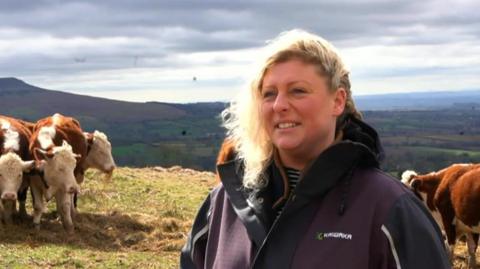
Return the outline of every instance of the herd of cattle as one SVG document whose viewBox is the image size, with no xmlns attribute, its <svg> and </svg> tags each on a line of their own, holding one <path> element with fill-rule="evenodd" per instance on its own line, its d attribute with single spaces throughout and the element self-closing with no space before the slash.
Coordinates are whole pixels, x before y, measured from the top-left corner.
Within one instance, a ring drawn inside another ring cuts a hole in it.
<svg viewBox="0 0 480 269">
<path fill-rule="evenodd" d="M 55 197 L 58 214 L 67 233 L 72 234 L 74 230 L 73 218 L 76 213 L 77 194 L 81 191 L 79 185 L 84 181 L 84 172 L 90 168 L 95 168 L 111 176 L 115 166 L 111 151 L 111 145 L 104 133 L 97 131 L 91 133 L 83 132 L 80 124 L 76 119 L 57 114 L 32 123 L 5 116 L 0 116 L 0 219 L 2 223 L 11 224 L 13 215 L 17 212 L 16 203 L 19 203 L 18 214 L 22 220 L 27 216 L 26 205 L 27 192 L 30 187 L 32 197 L 33 221 L 36 229 L 40 229 L 40 222 L 42 214 L 46 211 L 46 204 L 51 198 Z"/>
<path fill-rule="evenodd" d="M 443 231 L 448 243 L 450 258 L 453 259 L 453 252 L 456 239 L 466 234 L 469 257 L 468 263 L 470 268 L 476 268 L 476 259 L 475 255 L 478 244 L 480 229 L 480 164 L 454 164 L 437 172 L 433 172 L 423 175 L 418 175 L 412 171 L 405 171 L 402 175 L 402 182 L 408 186 L 424 203 Z"/>
<path fill-rule="evenodd" d="M 57 210 L 67 233 L 73 233 L 74 227 L 72 219 L 76 212 L 76 201 L 85 172 L 88 168 L 94 168 L 111 175 L 116 166 L 111 153 L 111 145 L 104 133 L 97 131 L 93 133 L 83 132 L 79 122 L 71 117 L 56 114 L 33 123 L 0 115 L 0 220 L 4 223 L 11 223 L 13 214 L 17 211 L 16 206 L 17 199 L 19 203 L 18 213 L 21 218 L 27 216 L 26 205 L 27 189 L 31 189 L 33 208 L 33 222 L 37 230 L 40 228 L 41 215 L 46 211 L 46 202 L 55 197 Z M 454 164 L 442 170 L 423 175 L 418 175 L 412 171 L 403 172 L 402 180 L 425 204 L 438 224 L 442 228 L 448 242 L 451 258 L 453 258 L 453 248 L 458 237 L 466 235 L 469 255 L 469 268 L 476 268 L 475 254 L 480 232 L 480 164 Z M 218 156 L 217 164 L 233 158 L 234 145 L 226 140 Z"/>
</svg>

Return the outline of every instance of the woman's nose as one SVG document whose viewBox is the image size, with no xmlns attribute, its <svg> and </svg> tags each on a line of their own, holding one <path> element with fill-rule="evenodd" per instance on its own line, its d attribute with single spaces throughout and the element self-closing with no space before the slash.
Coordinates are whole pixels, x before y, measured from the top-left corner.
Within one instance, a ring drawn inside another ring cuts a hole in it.
<svg viewBox="0 0 480 269">
<path fill-rule="evenodd" d="M 289 102 L 288 97 L 281 93 L 276 96 L 275 101 L 273 105 L 273 108 L 275 112 L 279 112 L 288 110 L 289 106 Z"/>
</svg>

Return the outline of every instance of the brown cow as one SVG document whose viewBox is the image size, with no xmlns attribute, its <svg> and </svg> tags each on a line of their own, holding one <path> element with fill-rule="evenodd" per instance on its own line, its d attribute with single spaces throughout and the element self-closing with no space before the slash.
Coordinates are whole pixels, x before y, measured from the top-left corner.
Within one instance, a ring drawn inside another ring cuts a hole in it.
<svg viewBox="0 0 480 269">
<path fill-rule="evenodd" d="M 478 233 L 480 233 L 480 164 L 455 164 L 447 168 L 424 175 L 418 175 L 412 174 L 408 177 L 404 178 L 403 182 L 410 186 L 413 191 L 423 200 L 440 226 L 444 229 L 450 249 L 450 255 L 453 259 L 453 250 L 457 237 L 466 235 L 469 254 L 469 268 L 476 268 L 476 261 L 475 256 L 478 240 Z"/>
<path fill-rule="evenodd" d="M 76 119 L 58 114 L 39 120 L 35 126 L 30 146 L 36 160 L 41 159 L 37 154 L 36 148 L 40 148 L 47 152 L 54 146 L 58 146 L 62 141 L 66 141 L 71 146 L 74 153 L 77 157 L 77 162 L 74 171 L 74 175 L 76 180 L 77 186 L 83 182 L 85 171 L 89 168 L 96 168 L 106 173 L 110 176 L 115 168 L 115 164 L 111 152 L 111 145 L 107 137 L 104 133 L 97 131 L 90 133 L 84 133 L 79 123 Z M 72 214 L 75 215 L 76 199 L 77 191 L 73 192 L 73 201 Z"/>
<path fill-rule="evenodd" d="M 75 212 L 73 198 L 75 194 L 79 192 L 79 185 L 83 180 L 84 172 L 82 168 L 84 162 L 87 154 L 87 142 L 78 122 L 72 118 L 63 116 L 59 114 L 39 120 L 34 127 L 34 132 L 30 141 L 30 150 L 37 162 L 42 162 L 44 170 L 44 180 L 48 186 L 41 185 L 39 180 L 31 180 L 37 184 L 31 184 L 34 201 L 34 223 L 37 229 L 39 228 L 41 215 L 45 209 L 43 197 L 49 200 L 54 196 L 56 197 L 57 206 L 57 210 L 61 216 L 64 227 L 68 233 L 72 233 L 74 229 L 72 218 Z"/>
<path fill-rule="evenodd" d="M 95 168 L 105 173 L 107 178 L 111 178 L 113 171 L 116 167 L 111 151 L 111 145 L 106 134 L 96 130 L 92 133 L 83 132 L 87 143 L 87 150 L 86 157 L 82 165 L 76 172 L 77 183 L 81 184 L 83 180 L 83 175 L 86 170 L 90 168 Z M 21 212 L 25 212 L 26 216 L 25 205 L 27 189 L 23 189 L 19 194 L 19 201 Z M 75 128 L 81 129 L 81 125 L 75 118 L 63 117 L 67 121 Z M 33 134 L 36 124 L 27 121 L 19 120 L 24 126 L 30 129 Z M 77 193 L 74 196 L 74 205 L 77 206 Z M 62 117 L 60 114 L 56 117 Z"/>
<path fill-rule="evenodd" d="M 30 149 L 36 160 L 39 159 L 34 149 L 39 148 L 47 151 L 53 147 L 62 145 L 62 141 L 64 140 L 71 145 L 74 153 L 80 155 L 75 168 L 75 177 L 78 183 L 83 182 L 83 176 L 84 172 L 82 168 L 84 162 L 87 154 L 87 148 L 88 146 L 79 122 L 71 117 L 66 117 L 57 113 L 52 116 L 40 120 L 36 123 L 30 144 Z"/>
<path fill-rule="evenodd" d="M 0 219 L 9 224 L 12 222 L 12 215 L 16 208 L 17 192 L 22 188 L 27 185 L 27 180 L 23 173 L 28 171 L 35 166 L 28 149 L 28 142 L 31 135 L 31 132 L 17 120 L 6 116 L 0 116 L 0 199 L 1 197 L 0 206 L 1 210 Z"/>
</svg>

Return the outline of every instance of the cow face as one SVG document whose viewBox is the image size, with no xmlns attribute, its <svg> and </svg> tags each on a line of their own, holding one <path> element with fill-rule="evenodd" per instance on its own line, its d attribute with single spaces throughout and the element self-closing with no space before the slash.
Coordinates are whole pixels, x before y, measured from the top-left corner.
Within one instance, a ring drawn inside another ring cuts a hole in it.
<svg viewBox="0 0 480 269">
<path fill-rule="evenodd" d="M 17 192 L 21 185 L 23 176 L 23 172 L 27 172 L 34 167 L 34 161 L 23 161 L 16 153 L 10 152 L 5 154 L 0 157 L 0 192 L 2 200 L 11 200 L 16 201 L 17 197 Z"/>
<path fill-rule="evenodd" d="M 423 180 L 423 176 L 419 176 L 415 171 L 407 170 L 402 174 L 402 178 L 401 180 L 403 184 L 404 184 L 412 190 L 417 197 L 423 201 L 426 201 L 426 196 L 429 191 L 428 184 Z"/>
<path fill-rule="evenodd" d="M 44 158 L 43 159 L 38 167 L 39 169 L 44 171 L 44 177 L 46 182 L 49 187 L 46 197 L 48 199 L 59 190 L 68 193 L 78 193 L 80 189 L 76 181 L 74 174 L 74 170 L 76 166 L 76 158 L 81 157 L 73 153 L 72 148 L 68 143 L 64 141 L 61 147 L 54 147 L 47 152 L 40 149 L 36 149 L 37 153 Z"/>
<path fill-rule="evenodd" d="M 414 193 L 428 208 L 432 213 L 438 211 L 434 203 L 434 198 L 438 187 L 442 179 L 441 175 L 437 172 L 432 172 L 424 175 L 418 175 L 415 173 L 411 173 L 408 177 L 404 177 L 405 173 L 402 175 L 403 181 Z M 438 222 L 440 216 L 434 216 L 435 220 L 438 217 Z"/>
<path fill-rule="evenodd" d="M 112 173 L 116 166 L 112 154 L 112 148 L 107 136 L 103 133 L 96 130 L 93 134 L 85 133 L 85 135 L 90 146 L 90 149 L 88 153 L 85 161 L 87 168 L 95 168 L 105 173 L 110 174 Z"/>
</svg>

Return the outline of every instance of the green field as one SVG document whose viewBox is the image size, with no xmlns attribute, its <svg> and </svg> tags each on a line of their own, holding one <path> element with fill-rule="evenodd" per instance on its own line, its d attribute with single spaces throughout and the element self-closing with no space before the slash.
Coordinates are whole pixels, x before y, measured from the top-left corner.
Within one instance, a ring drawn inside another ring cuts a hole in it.
<svg viewBox="0 0 480 269">
<path fill-rule="evenodd" d="M 123 146 L 113 147 L 113 154 L 118 165 L 123 165 L 126 163 L 133 166 L 150 166 L 157 165 L 168 166 L 179 165 L 199 170 L 207 170 L 214 171 L 216 155 L 219 148 L 220 141 L 216 142 L 207 141 L 183 140 L 164 141 L 150 144 L 139 143 Z"/>
</svg>

